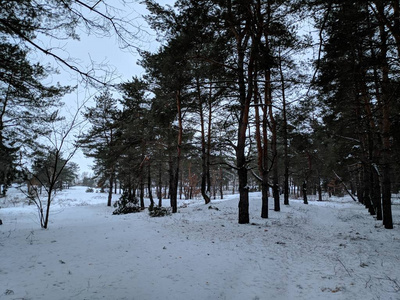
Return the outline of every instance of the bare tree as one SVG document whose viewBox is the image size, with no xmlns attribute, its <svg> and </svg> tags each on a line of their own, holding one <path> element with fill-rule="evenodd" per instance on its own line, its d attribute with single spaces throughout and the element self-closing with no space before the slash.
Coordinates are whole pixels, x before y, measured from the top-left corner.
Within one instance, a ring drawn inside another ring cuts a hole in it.
<svg viewBox="0 0 400 300">
<path fill-rule="evenodd" d="M 80 131 L 83 123 L 79 119 L 80 112 L 83 104 L 76 111 L 69 122 L 65 119 L 56 121 L 51 124 L 51 129 L 49 134 L 43 136 L 42 148 L 34 153 L 36 159 L 38 151 L 44 155 L 45 160 L 36 160 L 41 165 L 36 167 L 36 171 L 40 168 L 40 172 L 35 172 L 34 168 L 30 170 L 26 170 L 29 175 L 39 182 L 45 193 L 41 193 L 36 189 L 30 191 L 29 199 L 35 204 L 38 210 L 40 224 L 42 228 L 47 229 L 49 220 L 50 210 L 51 204 L 57 192 L 57 185 L 61 176 L 64 172 L 72 158 L 78 149 L 78 144 L 71 140 L 73 134 Z"/>
</svg>

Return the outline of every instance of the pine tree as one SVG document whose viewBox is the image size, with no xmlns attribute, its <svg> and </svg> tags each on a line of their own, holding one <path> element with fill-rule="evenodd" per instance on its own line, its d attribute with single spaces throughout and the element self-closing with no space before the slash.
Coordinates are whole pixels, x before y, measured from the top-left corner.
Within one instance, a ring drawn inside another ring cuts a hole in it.
<svg viewBox="0 0 400 300">
<path fill-rule="evenodd" d="M 150 114 L 151 110 L 151 104 L 149 99 L 146 95 L 147 89 L 147 85 L 144 81 L 134 77 L 131 81 L 121 84 L 120 89 L 122 93 L 122 99 L 119 101 L 122 105 L 122 111 L 119 120 L 119 127 L 121 131 L 120 143 L 121 153 L 125 154 L 121 157 L 118 169 L 120 182 L 125 186 L 124 190 L 130 195 L 132 195 L 132 178 L 135 178 L 137 183 L 133 185 L 138 186 L 140 193 L 140 206 L 144 210 L 144 189 L 146 181 L 152 208 L 154 204 L 152 197 L 151 163 L 154 159 L 154 123 Z M 125 183 L 125 178 L 131 182 Z M 134 186 L 133 190 L 137 190 Z"/>
<path fill-rule="evenodd" d="M 109 189 L 108 196 L 107 206 L 111 206 L 112 195 L 115 182 L 117 161 L 120 155 L 121 154 L 115 150 L 118 142 L 118 137 L 119 131 L 117 122 L 120 112 L 117 107 L 117 100 L 113 98 L 109 91 L 105 91 L 100 95 L 95 97 L 96 105 L 95 107 L 87 108 L 84 114 L 85 119 L 89 121 L 92 126 L 87 133 L 82 135 L 78 142 L 87 157 L 91 157 L 95 159 L 96 167 L 96 174 L 99 178 L 100 185 L 105 186 L 107 180 Z"/>
<path fill-rule="evenodd" d="M 397 34 L 398 30 L 393 28 L 398 10 L 398 4 L 395 0 L 393 3 L 378 1 L 353 1 L 355 3 L 335 1 L 318 1 L 324 15 L 317 23 L 321 33 L 326 34 L 326 42 L 324 46 L 324 56 L 318 63 L 320 70 L 320 84 L 329 108 L 326 118 L 339 125 L 335 129 L 338 139 L 346 138 L 348 142 L 343 144 L 348 149 L 346 153 L 351 153 L 351 149 L 356 146 L 361 150 L 357 153 L 361 167 L 359 169 L 362 180 L 358 195 L 359 200 L 364 203 L 372 214 L 376 214 L 379 220 L 383 214 L 383 221 L 385 228 L 393 228 L 393 223 L 391 213 L 391 200 L 392 178 L 390 161 L 392 156 L 391 145 L 391 119 L 393 99 L 398 81 L 397 77 L 398 63 L 389 63 L 389 53 L 398 52 Z"/>
<path fill-rule="evenodd" d="M 167 45 L 161 48 L 157 53 L 152 55 L 144 53 L 144 57 L 142 63 L 147 72 L 147 76 L 151 78 L 154 83 L 152 89 L 155 96 L 153 103 L 158 102 L 153 109 L 158 109 L 162 114 L 162 121 L 166 125 L 167 133 L 167 147 L 169 171 L 169 186 L 170 202 L 172 209 L 172 213 L 177 213 L 177 208 L 178 186 L 182 155 L 184 132 L 183 123 L 183 119 L 187 86 L 190 77 L 188 72 L 184 39 L 178 37 L 169 41 Z"/>
<path fill-rule="evenodd" d="M 0 79 L 0 148 L 2 152 L 0 168 L 0 182 L 3 186 L 3 193 L 6 188 L 16 176 L 19 161 L 18 156 L 25 156 L 30 152 L 37 147 L 36 142 L 39 136 L 47 135 L 48 130 L 48 123 L 58 119 L 57 110 L 61 106 L 60 98 L 67 93 L 71 91 L 71 88 L 58 86 L 45 86 L 42 82 L 49 74 L 50 70 L 38 64 L 34 65 L 27 60 L 28 52 L 22 49 L 17 45 L 13 45 L 4 41 L 0 45 L 0 54 L 2 58 L 0 65 L 1 74 Z"/>
</svg>

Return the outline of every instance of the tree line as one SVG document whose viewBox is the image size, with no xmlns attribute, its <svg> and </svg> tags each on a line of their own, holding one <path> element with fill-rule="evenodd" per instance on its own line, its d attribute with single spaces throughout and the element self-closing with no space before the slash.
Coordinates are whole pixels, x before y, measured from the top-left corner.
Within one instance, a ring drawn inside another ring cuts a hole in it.
<svg viewBox="0 0 400 300">
<path fill-rule="evenodd" d="M 391 206 L 392 194 L 397 193 L 399 185 L 398 176 L 399 135 L 395 127 L 400 120 L 398 100 L 400 40 L 399 1 L 357 1 L 311 0 L 271 1 L 251 0 L 176 1 L 173 6 L 161 6 L 152 0 L 144 2 L 150 12 L 146 18 L 162 44 L 156 52 L 140 51 L 144 75 L 123 83 L 114 89 L 108 88 L 96 97 L 95 106 L 84 109 L 84 118 L 91 123 L 90 129 L 79 137 L 77 143 L 95 162 L 95 172 L 100 184 L 109 187 L 108 205 L 111 205 L 111 194 L 118 181 L 126 197 L 133 199 L 138 194 L 143 209 L 145 189 L 152 205 L 162 205 L 162 189 L 167 190 L 173 212 L 177 212 L 177 198 L 184 187 L 188 198 L 197 190 L 208 204 L 211 200 L 213 190 L 222 190 L 228 181 L 237 181 L 239 195 L 238 223 L 249 223 L 249 191 L 254 181 L 262 194 L 261 218 L 268 218 L 269 197 L 271 192 L 274 210 L 279 212 L 281 203 L 288 205 L 292 187 L 301 193 L 304 203 L 308 203 L 307 194 L 316 193 L 321 201 L 323 192 L 344 191 L 363 204 L 388 229 L 393 228 Z M 10 143 L 1 141 L 3 151 L 11 151 Z M 7 161 L 15 163 L 16 157 L 9 154 Z"/>
<path fill-rule="evenodd" d="M 135 78 L 119 87 L 123 99 L 117 100 L 107 93 L 97 98 L 97 106 L 87 112 L 86 117 L 95 125 L 85 138 L 88 154 L 96 158 L 99 166 L 112 184 L 117 178 L 132 196 L 138 188 L 142 199 L 145 184 L 150 188 L 153 183 L 161 190 L 163 173 L 168 174 L 169 195 L 172 209 L 176 212 L 177 194 L 182 172 L 185 177 L 196 173 L 205 203 L 210 202 L 211 173 L 216 170 L 236 173 L 239 189 L 239 223 L 249 223 L 248 203 L 249 181 L 255 179 L 262 193 L 262 218 L 268 218 L 268 195 L 272 191 L 274 210 L 279 212 L 282 193 L 284 204 L 289 204 L 290 185 L 300 187 L 306 204 L 308 192 L 315 190 L 321 199 L 323 190 L 343 189 L 358 198 L 387 228 L 392 228 L 391 194 L 398 189 L 395 154 L 398 140 L 393 126 L 397 122 L 398 52 L 397 44 L 398 8 L 395 1 L 213 1 L 176 1 L 174 8 L 160 6 L 154 1 L 145 1 L 151 14 L 146 19 L 162 38 L 163 43 L 156 53 L 142 52 L 140 63 L 146 72 L 142 79 Z M 306 56 L 313 48 L 317 53 L 313 61 Z M 306 32 L 308 22 L 312 24 L 312 32 Z M 93 138 L 97 133 L 103 134 L 101 138 Z M 314 46 L 315 36 L 320 37 Z"/>
</svg>

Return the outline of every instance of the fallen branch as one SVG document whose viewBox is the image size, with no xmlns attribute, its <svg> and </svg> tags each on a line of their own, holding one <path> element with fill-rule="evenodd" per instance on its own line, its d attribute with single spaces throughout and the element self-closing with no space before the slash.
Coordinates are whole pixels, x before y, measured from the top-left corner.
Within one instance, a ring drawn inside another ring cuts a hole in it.
<svg viewBox="0 0 400 300">
<path fill-rule="evenodd" d="M 335 175 L 337 178 L 341 183 L 344 187 L 346 191 L 356 203 L 357 201 L 357 200 L 348 189 L 346 185 L 339 175 L 333 170 L 332 171 Z"/>
<path fill-rule="evenodd" d="M 337 258 L 336 258 L 339 263 L 341 264 L 348 274 L 350 277 L 351 275 L 349 271 L 340 259 L 338 256 Z"/>
<path fill-rule="evenodd" d="M 391 278 L 387 275 L 386 274 L 387 279 L 393 283 L 395 285 L 395 289 L 397 292 L 400 291 L 400 287 L 396 280 Z"/>
</svg>

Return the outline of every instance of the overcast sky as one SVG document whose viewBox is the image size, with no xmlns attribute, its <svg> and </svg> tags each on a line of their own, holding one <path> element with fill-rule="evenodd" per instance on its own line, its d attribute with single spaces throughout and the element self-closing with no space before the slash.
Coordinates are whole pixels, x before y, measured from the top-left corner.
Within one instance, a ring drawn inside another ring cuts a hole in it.
<svg viewBox="0 0 400 300">
<path fill-rule="evenodd" d="M 112 76 L 115 83 L 126 81 L 132 78 L 132 76 L 142 76 L 143 70 L 136 64 L 140 56 L 132 50 L 120 49 L 116 36 L 104 37 L 88 36 L 86 33 L 77 31 L 80 36 L 80 41 L 49 41 L 47 46 L 59 48 L 57 51 L 62 57 L 66 57 L 77 63 L 84 69 L 90 68 L 92 62 L 100 64 L 108 65 L 108 70 L 115 71 Z M 79 75 L 59 64 L 49 57 L 40 57 L 40 53 L 36 59 L 47 62 L 59 69 L 60 74 L 52 76 L 48 83 L 54 83 L 59 82 L 63 85 L 69 85 L 74 86 L 78 84 L 77 90 L 66 96 L 63 100 L 66 104 L 70 113 L 73 114 L 78 102 L 81 103 L 89 98 L 91 99 L 102 91 L 90 89 L 79 83 Z M 139 25 L 143 27 L 142 35 L 136 44 L 140 49 L 151 51 L 155 51 L 159 45 L 156 40 L 155 33 L 150 30 L 145 22 L 140 16 L 147 13 L 144 5 L 134 2 L 131 7 L 126 7 L 125 12 L 131 18 L 135 18 Z M 72 160 L 80 165 L 80 173 L 85 172 L 93 173 L 90 168 L 93 163 L 91 159 L 86 159 L 81 151 L 77 152 Z M 164 5 L 168 4 L 173 6 L 174 0 L 157 0 L 160 4 Z M 118 0 L 105 0 L 109 3 L 118 2 Z"/>
</svg>

